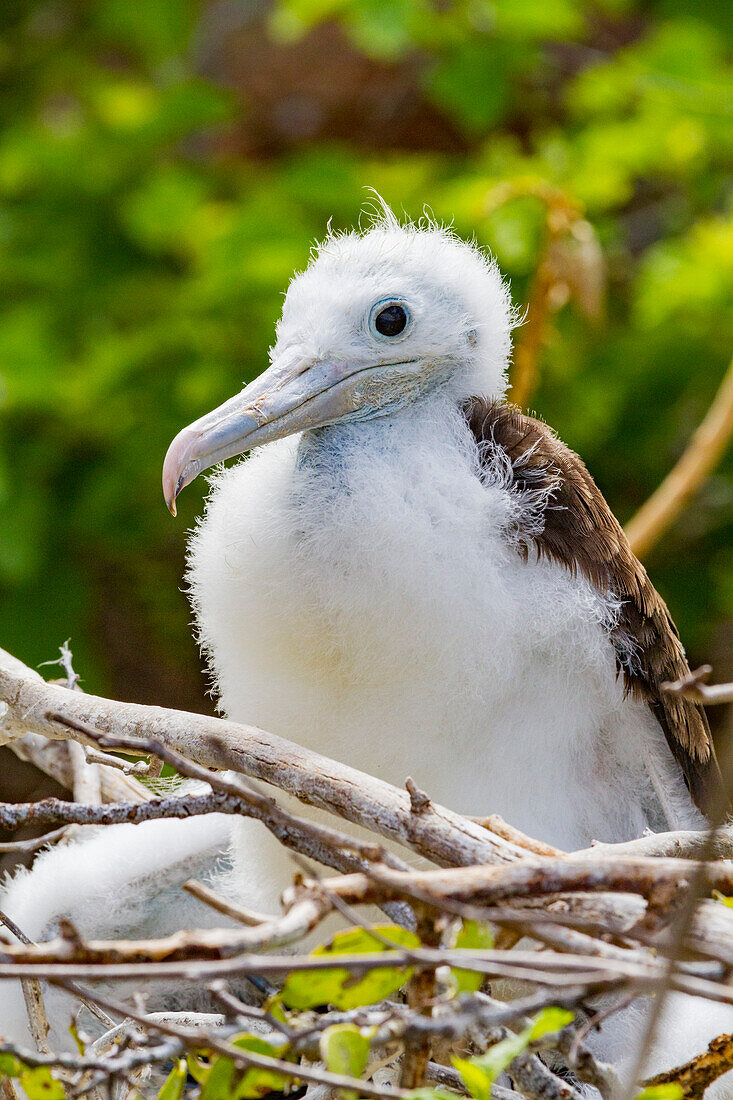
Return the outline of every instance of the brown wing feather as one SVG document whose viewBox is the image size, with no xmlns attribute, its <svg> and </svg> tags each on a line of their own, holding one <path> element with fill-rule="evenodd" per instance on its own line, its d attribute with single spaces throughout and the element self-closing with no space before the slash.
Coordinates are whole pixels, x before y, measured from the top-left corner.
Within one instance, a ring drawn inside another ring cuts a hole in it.
<svg viewBox="0 0 733 1100">
<path fill-rule="evenodd" d="M 647 702 L 660 723 L 672 752 L 681 768 L 694 801 L 703 812 L 711 813 L 719 796 L 721 779 L 706 716 L 699 705 L 661 691 L 661 684 L 681 678 L 689 669 L 681 642 L 666 605 L 653 586 L 642 564 L 635 557 L 624 533 L 580 458 L 560 441 L 552 429 L 513 406 L 474 397 L 465 407 L 466 418 L 482 451 L 488 443 L 502 448 L 511 462 L 515 488 L 520 491 L 551 489 L 551 497 L 545 510 L 543 531 L 531 539 L 539 555 L 560 563 L 574 573 L 579 572 L 603 593 L 610 593 L 622 602 L 619 621 L 612 633 L 619 674 L 623 675 L 628 693 Z M 629 643 L 633 646 L 634 660 L 628 661 Z"/>
</svg>

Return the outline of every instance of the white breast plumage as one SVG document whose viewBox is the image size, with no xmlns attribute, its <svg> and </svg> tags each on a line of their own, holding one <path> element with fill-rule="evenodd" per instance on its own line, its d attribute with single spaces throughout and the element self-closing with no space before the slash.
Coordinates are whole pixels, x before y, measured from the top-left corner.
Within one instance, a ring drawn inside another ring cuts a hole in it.
<svg viewBox="0 0 733 1100">
<path fill-rule="evenodd" d="M 459 411 L 439 395 L 431 407 L 362 425 L 327 429 L 309 438 L 275 444 L 217 479 L 206 517 L 192 545 L 190 574 L 201 638 L 210 655 L 224 710 L 232 717 L 260 725 L 399 784 L 410 774 L 437 799 L 473 815 L 495 811 L 559 844 L 579 847 L 594 836 L 609 840 L 639 833 L 653 816 L 652 799 L 639 798 L 638 776 L 631 782 L 626 727 L 655 726 L 649 714 L 623 696 L 607 631 L 616 606 L 554 564 L 522 561 L 513 542 L 518 507 L 501 480 L 478 476 L 474 442 Z M 618 783 L 608 789 L 609 745 Z M 562 807 L 554 799 L 557 789 L 564 790 Z M 632 785 L 624 799 L 624 776 Z"/>
</svg>

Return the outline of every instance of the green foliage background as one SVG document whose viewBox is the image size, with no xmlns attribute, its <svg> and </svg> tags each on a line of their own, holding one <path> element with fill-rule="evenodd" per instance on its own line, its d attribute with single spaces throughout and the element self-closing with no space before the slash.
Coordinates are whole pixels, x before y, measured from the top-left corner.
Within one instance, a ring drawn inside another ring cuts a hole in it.
<svg viewBox="0 0 733 1100">
<path fill-rule="evenodd" d="M 186 0 L 14 0 L 0 15 L 0 643 L 33 665 L 52 656 L 68 635 L 88 689 L 183 706 L 206 707 L 180 581 L 185 529 L 200 509 L 204 484 L 186 490 L 177 523 L 163 509 L 158 474 L 167 445 L 179 428 L 231 394 L 263 368 L 285 285 L 331 217 L 338 228 L 353 225 L 372 185 L 397 209 L 418 217 L 424 206 L 495 251 L 521 305 L 541 246 L 542 204 L 533 196 L 486 204 L 498 184 L 548 182 L 581 202 L 602 246 L 609 284 L 605 318 L 593 321 L 572 301 L 556 315 L 533 405 L 582 454 L 620 518 L 625 521 L 668 471 L 708 406 L 733 351 L 733 226 L 730 184 L 733 143 L 732 7 L 714 0 L 284 0 L 277 4 Z M 730 456 L 648 563 L 695 659 L 713 658 L 719 676 L 733 675 L 733 460 Z"/>
</svg>

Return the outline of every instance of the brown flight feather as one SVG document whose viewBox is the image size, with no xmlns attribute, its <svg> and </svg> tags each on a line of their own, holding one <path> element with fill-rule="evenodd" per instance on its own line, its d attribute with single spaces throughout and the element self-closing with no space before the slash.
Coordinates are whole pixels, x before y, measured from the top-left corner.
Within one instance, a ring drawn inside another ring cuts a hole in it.
<svg viewBox="0 0 733 1100">
<path fill-rule="evenodd" d="M 485 462 L 488 447 L 501 447 L 511 464 L 513 487 L 518 491 L 548 491 L 543 530 L 529 538 L 539 557 L 546 557 L 587 578 L 602 593 L 621 601 L 620 619 L 611 632 L 619 675 L 623 675 L 628 694 L 647 702 L 662 727 L 671 751 L 681 768 L 695 804 L 710 815 L 719 803 L 721 778 L 705 713 L 699 705 L 661 690 L 662 683 L 679 679 L 690 670 L 668 609 L 633 552 L 625 534 L 580 458 L 545 424 L 510 405 L 473 398 L 465 405 L 465 414 Z M 520 551 L 527 557 L 528 543 L 520 544 Z M 634 659 L 628 660 L 630 642 Z"/>
</svg>

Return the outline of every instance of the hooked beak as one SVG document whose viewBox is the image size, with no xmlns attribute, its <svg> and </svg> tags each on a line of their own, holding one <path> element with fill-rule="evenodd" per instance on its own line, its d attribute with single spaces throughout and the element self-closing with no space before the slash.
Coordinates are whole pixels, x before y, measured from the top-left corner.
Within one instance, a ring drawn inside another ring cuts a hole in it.
<svg viewBox="0 0 733 1100">
<path fill-rule="evenodd" d="M 176 514 L 176 499 L 181 490 L 207 468 L 255 447 L 305 430 L 332 424 L 359 410 L 366 402 L 368 380 L 387 364 L 379 363 L 355 369 L 343 361 L 320 361 L 306 356 L 301 348 L 292 348 L 279 357 L 272 366 L 237 395 L 181 431 L 170 445 L 163 466 L 163 490 L 166 503 L 171 513 Z"/>
</svg>

